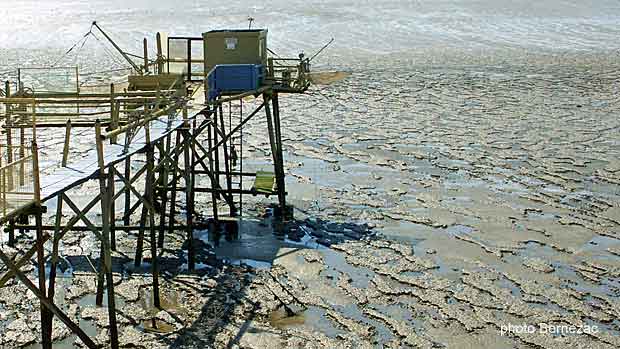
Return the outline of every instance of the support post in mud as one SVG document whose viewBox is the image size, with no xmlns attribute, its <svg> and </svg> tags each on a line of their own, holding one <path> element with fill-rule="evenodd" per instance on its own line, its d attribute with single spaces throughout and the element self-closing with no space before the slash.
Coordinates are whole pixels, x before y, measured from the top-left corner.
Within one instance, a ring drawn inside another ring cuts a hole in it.
<svg viewBox="0 0 620 349">
<path fill-rule="evenodd" d="M 215 165 L 213 161 L 213 155 L 209 153 L 209 170 L 211 173 L 211 188 L 216 188 L 215 181 L 214 177 L 216 176 L 215 171 Z M 213 220 L 217 223 L 217 195 L 214 189 L 211 193 L 211 200 L 213 207 Z M 214 144 L 213 139 L 213 126 L 209 125 L 207 128 L 207 138 L 208 142 L 209 150 L 213 149 Z M 217 225 L 214 223 L 214 229 L 217 229 Z M 216 233 L 215 231 L 210 233 Z M 212 116 L 215 117 L 216 115 Z"/>
<path fill-rule="evenodd" d="M 265 102 L 265 110 L 266 114 L 269 138 L 274 165 L 274 169 L 276 180 L 277 191 L 280 209 L 282 214 L 285 212 L 286 206 L 285 192 L 284 192 L 282 187 L 280 187 L 280 182 L 284 182 L 283 173 L 283 168 L 279 153 L 276 134 L 274 128 L 275 128 L 270 106 L 271 95 L 270 97 L 267 93 L 263 94 L 263 98 Z"/>
<path fill-rule="evenodd" d="M 227 193 L 225 194 L 232 198 L 232 182 L 231 169 L 228 148 L 229 141 L 222 142 L 224 161 L 224 167 L 226 175 Z M 222 135 L 226 135 L 225 124 L 223 109 L 222 104 L 219 104 L 220 127 Z M 236 210 L 233 199 L 229 200 L 229 212 L 231 217 L 234 217 L 236 214 Z M 214 173 L 215 177 L 219 175 L 218 173 Z"/>
<path fill-rule="evenodd" d="M 148 212 L 147 206 L 143 205 L 141 214 L 140 218 L 138 234 L 134 264 L 136 268 L 140 267 L 142 260 L 144 244 L 144 235 L 146 228 L 146 223 Z M 145 196 L 149 196 L 148 191 L 149 193 L 148 185 L 146 185 L 145 192 Z"/>
<path fill-rule="evenodd" d="M 48 301 L 53 304 L 55 293 L 56 269 L 58 264 L 59 254 L 59 242 L 61 237 L 62 211 L 64 193 L 60 193 L 57 199 L 57 203 L 55 219 L 54 232 L 52 246 L 52 253 L 50 261 L 50 265 L 49 284 L 47 293 Z M 53 313 L 49 311 L 49 320 L 47 324 L 48 328 L 48 333 L 51 342 L 52 335 Z"/>
<path fill-rule="evenodd" d="M 114 165 L 111 165 L 108 171 L 108 193 L 110 200 L 110 209 L 109 213 L 110 219 L 110 247 L 112 251 L 116 251 L 116 216 L 115 212 L 116 210 L 114 197 L 115 195 L 115 170 Z"/>
<path fill-rule="evenodd" d="M 212 203 L 213 225 L 209 227 L 211 234 L 215 235 L 215 242 L 217 247 L 218 241 L 217 235 L 219 228 L 217 222 L 218 222 L 218 218 L 217 195 L 215 190 L 212 190 L 211 193 Z M 217 188 L 215 179 L 213 178 L 217 175 L 215 171 L 215 167 L 212 152 L 209 157 L 209 170 L 211 173 L 211 188 Z M 214 127 L 211 124 L 207 126 L 209 153 L 213 148 L 215 143 L 214 142 L 213 134 L 215 133 Z M 218 117 L 215 112 L 212 117 Z"/>
<path fill-rule="evenodd" d="M 193 203 L 194 196 L 193 192 L 194 188 L 194 184 L 192 180 L 193 164 L 194 160 L 193 151 L 193 144 L 194 140 L 191 136 L 190 123 L 185 121 L 183 129 L 184 135 L 184 168 L 186 203 L 186 225 L 187 239 L 188 261 L 188 270 L 193 271 L 195 267 L 195 262 L 193 242 L 193 224 L 194 202 Z"/>
<path fill-rule="evenodd" d="M 124 211 L 123 222 L 124 226 L 130 226 L 130 220 L 131 212 L 130 214 L 131 206 L 131 191 L 129 187 L 129 184 L 125 184 L 124 189 Z M 124 173 L 124 177 L 129 180 L 131 175 L 131 158 L 132 157 L 128 156 L 125 161 Z"/>
<path fill-rule="evenodd" d="M 8 225 L 7 230 L 8 228 L 8 246 L 13 247 L 15 246 L 15 219 L 10 219 Z"/>
<path fill-rule="evenodd" d="M 149 218 L 150 244 L 151 258 L 151 267 L 153 282 L 153 306 L 160 309 L 159 280 L 159 275 L 158 256 L 156 234 L 154 200 L 154 189 L 148 190 L 147 199 L 151 206 L 148 210 Z M 156 184 L 154 166 L 154 146 L 150 144 L 147 145 L 146 154 L 147 177 L 146 184 L 151 188 Z"/>
<path fill-rule="evenodd" d="M 52 342 L 51 340 L 52 336 L 50 323 L 51 321 L 50 311 L 46 307 L 43 298 L 47 298 L 46 293 L 46 283 L 45 260 L 43 243 L 42 214 L 40 209 L 35 215 L 36 233 L 37 259 L 38 271 L 39 285 L 38 287 L 41 293 L 40 305 L 41 317 L 42 348 L 47 349 L 52 349 Z"/>
<path fill-rule="evenodd" d="M 140 267 L 142 260 L 144 248 L 144 237 L 146 229 L 146 224 L 149 214 L 150 216 L 149 208 L 139 199 L 138 204 L 142 203 L 142 207 L 139 225 L 138 236 L 136 246 L 136 250 L 134 264 L 136 268 Z M 148 161 L 148 153 L 147 155 L 147 163 L 142 169 L 146 168 L 147 171 L 145 184 L 144 195 L 145 198 L 149 198 L 153 189 L 149 182 L 150 179 L 148 171 L 149 166 Z M 150 136 L 147 131 L 147 144 L 150 143 Z M 149 128 L 145 128 L 146 131 Z"/>
<path fill-rule="evenodd" d="M 213 133 L 213 137 L 215 149 L 209 149 L 209 151 L 212 151 L 212 155 L 214 162 L 214 168 L 212 172 L 215 184 L 211 188 L 220 188 L 219 181 L 220 166 L 219 165 L 219 153 L 218 138 L 219 140 L 218 133 L 219 130 L 218 125 L 218 112 L 219 114 L 218 106 L 219 104 L 214 106 L 214 112 L 212 118 L 214 132 Z M 220 192 L 216 190 L 216 197 L 220 200 Z M 218 221 L 217 217 L 214 217 L 216 224 Z"/>
<path fill-rule="evenodd" d="M 35 220 L 37 259 L 39 283 L 39 290 L 41 294 L 40 302 L 41 320 L 42 348 L 47 349 L 52 349 L 52 328 L 51 324 L 52 318 L 52 314 L 45 304 L 46 293 L 46 274 L 44 248 L 45 241 L 43 237 L 42 210 L 40 199 L 40 184 L 38 158 L 38 148 L 35 138 L 32 142 L 31 151 L 33 162 L 33 187 L 36 213 L 35 214 Z M 49 301 L 53 304 L 53 298 Z"/>
<path fill-rule="evenodd" d="M 100 244 L 100 252 L 99 263 L 97 273 L 96 297 L 95 305 L 99 307 L 103 306 L 103 302 L 105 283 L 105 270 L 103 254 L 104 249 L 102 241 Z"/>
<path fill-rule="evenodd" d="M 101 233 L 102 247 L 102 254 L 104 255 L 99 257 L 105 262 L 103 264 L 106 276 L 107 285 L 108 313 L 110 329 L 111 348 L 118 349 L 119 345 L 118 338 L 118 331 L 116 317 L 115 301 L 114 284 L 112 270 L 112 262 L 110 244 L 110 229 L 109 225 L 110 215 L 110 203 L 111 197 L 106 184 L 106 180 L 103 147 L 103 140 L 101 132 L 101 124 L 98 119 L 95 124 L 96 136 L 97 154 L 99 169 L 99 178 L 101 198 L 102 229 Z"/>
<path fill-rule="evenodd" d="M 161 206 L 159 226 L 159 233 L 157 243 L 158 248 L 163 248 L 164 242 L 166 223 L 167 195 L 168 195 L 169 171 L 171 163 L 169 156 L 171 149 L 171 135 L 169 134 L 165 140 L 165 147 L 160 141 L 160 161 L 161 201 Z M 173 183 L 173 187 L 177 185 Z"/>
<path fill-rule="evenodd" d="M 174 154 L 172 166 L 171 165 L 172 173 L 172 182 L 170 204 L 170 208 L 168 222 L 169 223 L 168 230 L 169 234 L 174 233 L 175 213 L 176 205 L 177 187 L 179 171 L 178 172 L 179 165 L 178 167 L 179 155 L 177 151 Z M 181 132 L 177 130 L 176 137 L 175 148 L 181 145 Z"/>
<path fill-rule="evenodd" d="M 276 183 L 278 191 L 278 198 L 280 206 L 282 210 L 282 216 L 286 218 L 288 214 L 286 206 L 286 195 L 284 167 L 283 160 L 282 139 L 281 135 L 280 112 L 278 94 L 277 92 L 272 95 L 273 115 L 274 128 L 275 134 L 276 148 L 278 163 L 276 166 Z"/>
</svg>

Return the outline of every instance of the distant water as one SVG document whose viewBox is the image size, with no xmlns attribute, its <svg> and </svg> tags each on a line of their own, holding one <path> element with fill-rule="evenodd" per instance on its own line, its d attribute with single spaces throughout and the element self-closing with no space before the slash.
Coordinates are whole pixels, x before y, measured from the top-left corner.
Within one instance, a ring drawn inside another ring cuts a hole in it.
<svg viewBox="0 0 620 349">
<path fill-rule="evenodd" d="M 577 51 L 620 50 L 620 0 L 548 0 L 542 1 L 520 0 L 413 0 L 404 1 L 384 0 L 344 0 L 322 1 L 296 0 L 275 0 L 268 2 L 245 1 L 161 0 L 1 0 L 0 5 L 0 17 L 2 21 L 0 32 L 0 61 L 4 67 L 16 65 L 16 57 L 31 64 L 39 64 L 53 59 L 77 41 L 88 29 L 92 20 L 96 20 L 124 47 L 133 52 L 141 52 L 141 37 L 151 37 L 158 31 L 181 35 L 196 35 L 214 28 L 247 28 L 247 16 L 255 17 L 255 27 L 267 27 L 270 31 L 270 48 L 286 54 L 297 54 L 300 48 L 311 54 L 334 36 L 336 41 L 327 54 L 340 56 L 344 53 L 362 56 L 443 47 L 470 50 L 517 49 L 532 51 Z"/>
</svg>

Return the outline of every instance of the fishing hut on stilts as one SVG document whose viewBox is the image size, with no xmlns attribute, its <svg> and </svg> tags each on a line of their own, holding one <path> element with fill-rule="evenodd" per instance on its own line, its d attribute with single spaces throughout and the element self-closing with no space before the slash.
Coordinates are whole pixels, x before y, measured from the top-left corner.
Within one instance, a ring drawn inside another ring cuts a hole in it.
<svg viewBox="0 0 620 349">
<path fill-rule="evenodd" d="M 210 31 L 198 37 L 167 37 L 164 48 L 163 35 L 157 34 L 155 59 L 150 60 L 146 38 L 142 60 L 138 65 L 95 21 L 86 37 L 100 35 L 113 46 L 130 66 L 131 72 L 125 84 L 109 83 L 105 91 L 90 91 L 82 86 L 79 69 L 51 67 L 20 68 L 16 82 L 6 81 L 0 100 L 3 124 L 0 160 L 0 224 L 4 223 L 10 249 L 0 248 L 1 269 L 0 288 L 16 278 L 40 300 L 41 342 L 44 348 L 52 348 L 52 319 L 57 316 L 88 348 L 96 348 L 95 342 L 54 300 L 58 267 L 62 252 L 62 239 L 70 231 L 91 232 L 98 242 L 99 263 L 91 263 L 96 280 L 96 305 L 108 308 L 110 347 L 119 348 L 113 257 L 119 243 L 119 232 L 135 235 L 134 262 L 137 267 L 142 264 L 146 250 L 150 256 L 153 306 L 160 307 L 160 259 L 167 234 L 183 232 L 186 242 L 188 271 L 195 269 L 194 232 L 196 216 L 207 216 L 209 232 L 237 234 L 245 194 L 277 197 L 279 216 L 286 220 L 292 213 L 286 202 L 279 97 L 286 93 L 304 93 L 308 87 L 309 60 L 302 55 L 298 58 L 268 57 L 266 30 L 226 30 Z M 244 126 L 263 113 L 274 171 L 250 172 L 244 169 Z M 63 141 L 57 152 L 63 156 L 55 162 L 41 159 L 36 134 L 61 131 Z M 29 76 L 62 70 L 67 75 L 62 90 L 28 86 Z M 78 156 L 71 155 L 76 130 L 92 135 L 92 146 Z M 72 198 L 72 191 L 90 181 L 97 183 L 97 190 L 87 202 L 81 204 Z M 211 203 L 211 212 L 195 212 L 196 195 L 207 195 Z M 22 269 L 36 259 L 37 284 Z M 14 252 L 17 240 L 33 241 L 28 249 Z M 54 224 L 44 224 L 44 217 L 49 212 Z M 132 221 L 131 216 L 140 216 L 137 224 Z M 91 219 L 98 212 L 100 219 Z"/>
</svg>

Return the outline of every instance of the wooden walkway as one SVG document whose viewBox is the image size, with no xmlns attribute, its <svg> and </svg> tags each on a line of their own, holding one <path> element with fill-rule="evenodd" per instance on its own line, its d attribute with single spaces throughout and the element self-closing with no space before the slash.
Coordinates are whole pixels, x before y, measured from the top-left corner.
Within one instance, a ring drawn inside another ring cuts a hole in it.
<svg viewBox="0 0 620 349">
<path fill-rule="evenodd" d="M 71 189 L 89 180 L 96 178 L 99 171 L 97 149 L 94 141 L 93 146 L 86 154 L 76 161 L 69 161 L 66 167 L 55 166 L 41 169 L 40 187 L 41 191 L 41 202 L 47 201 L 61 193 Z M 147 146 L 160 142 L 164 138 L 175 132 L 185 124 L 179 110 L 173 115 L 166 115 L 152 121 L 145 127 L 141 127 L 125 150 L 125 144 L 107 144 L 104 148 L 104 168 L 121 163 L 133 155 L 144 151 Z M 188 122 L 191 122 L 204 107 L 204 90 L 200 88 L 194 92 L 192 101 L 188 109 Z M 146 127 L 148 127 L 150 142 L 147 144 Z"/>
</svg>

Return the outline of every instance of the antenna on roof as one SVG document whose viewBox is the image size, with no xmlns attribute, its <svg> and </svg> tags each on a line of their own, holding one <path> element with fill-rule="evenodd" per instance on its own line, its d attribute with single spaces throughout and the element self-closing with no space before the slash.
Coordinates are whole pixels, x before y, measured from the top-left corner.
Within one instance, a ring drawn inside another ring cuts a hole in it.
<svg viewBox="0 0 620 349">
<path fill-rule="evenodd" d="M 251 29 L 252 24 L 255 19 L 253 17 L 249 16 L 247 20 L 248 20 L 249 24 L 248 29 Z"/>
</svg>

